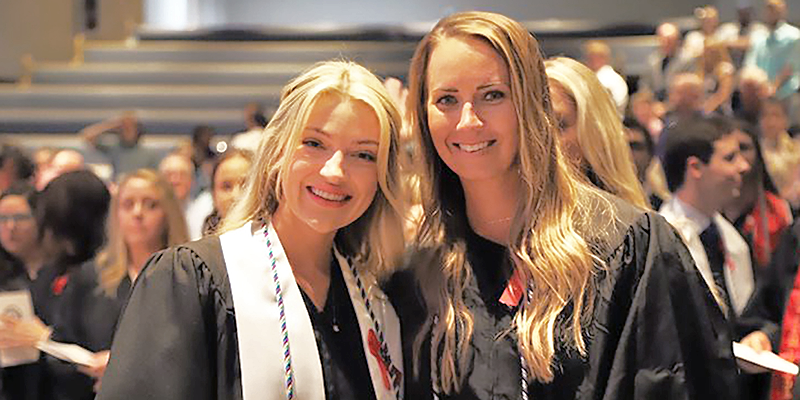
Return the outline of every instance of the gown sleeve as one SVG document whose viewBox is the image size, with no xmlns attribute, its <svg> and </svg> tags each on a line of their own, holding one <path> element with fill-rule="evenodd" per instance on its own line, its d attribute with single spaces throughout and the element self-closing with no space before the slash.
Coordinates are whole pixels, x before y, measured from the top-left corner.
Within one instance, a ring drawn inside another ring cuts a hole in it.
<svg viewBox="0 0 800 400">
<path fill-rule="evenodd" d="M 102 382 L 99 400 L 124 399 L 215 399 L 218 394 L 217 352 L 218 348 L 217 321 L 219 317 L 216 307 L 215 285 L 212 270 L 197 253 L 186 247 L 164 250 L 153 255 L 136 281 L 118 327 L 111 349 L 111 358 Z"/>
<path fill-rule="evenodd" d="M 694 265 L 691 256 L 676 233 L 661 216 L 647 212 L 630 228 L 623 245 L 609 263 L 608 277 L 601 280 L 594 329 L 597 335 L 589 359 L 589 376 L 581 390 L 584 394 L 595 393 L 590 397 L 608 399 L 736 399 L 738 389 L 736 364 L 733 360 L 730 328 Z"/>
</svg>

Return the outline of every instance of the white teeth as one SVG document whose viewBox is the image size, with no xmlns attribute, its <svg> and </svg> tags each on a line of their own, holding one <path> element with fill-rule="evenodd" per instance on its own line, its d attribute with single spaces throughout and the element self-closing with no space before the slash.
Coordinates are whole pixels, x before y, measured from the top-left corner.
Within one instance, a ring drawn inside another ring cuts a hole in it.
<svg viewBox="0 0 800 400">
<path fill-rule="evenodd" d="M 491 144 L 491 141 L 486 141 L 484 142 L 483 142 L 471 145 L 465 144 L 457 144 L 458 147 L 462 150 L 468 152 L 476 152 L 483 149 L 487 147 Z"/>
<path fill-rule="evenodd" d="M 312 187 L 311 189 L 312 193 L 313 193 L 318 196 L 330 201 L 343 201 L 348 196 L 341 194 L 343 195 L 338 195 L 326 192 Z"/>
</svg>

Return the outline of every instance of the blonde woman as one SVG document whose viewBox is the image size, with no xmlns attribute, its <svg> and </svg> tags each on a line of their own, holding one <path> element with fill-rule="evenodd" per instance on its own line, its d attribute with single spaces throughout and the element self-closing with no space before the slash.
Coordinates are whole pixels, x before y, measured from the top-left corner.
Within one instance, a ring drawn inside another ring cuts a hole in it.
<svg viewBox="0 0 800 400">
<path fill-rule="evenodd" d="M 636 172 L 621 121 L 616 111 L 613 101 L 594 73 L 588 68 L 575 60 L 563 57 L 559 57 L 544 61 L 549 82 L 554 114 L 560 135 L 560 141 L 567 156 L 587 177 L 597 187 L 615 195 L 641 208 L 649 208 L 641 185 L 636 176 Z"/>
<path fill-rule="evenodd" d="M 99 381 L 102 377 L 107 363 L 113 334 L 132 286 L 148 258 L 157 251 L 188 241 L 188 234 L 182 211 L 170 185 L 155 170 L 139 169 L 121 177 L 116 195 L 112 198 L 109 212 L 107 242 L 92 262 L 84 264 L 71 279 L 72 287 L 67 291 L 66 300 L 71 306 L 66 307 L 56 328 L 66 333 L 64 340 L 79 344 L 95 351 L 96 366 L 89 368 L 80 368 L 81 372 Z"/>
<path fill-rule="evenodd" d="M 362 67 L 348 62 L 326 62 L 318 65 L 287 84 L 282 93 L 280 106 L 265 131 L 243 194 L 222 222 L 221 233 L 186 246 L 175 247 L 154 256 L 137 281 L 118 330 L 100 399 L 395 399 L 403 397 L 403 363 L 397 314 L 376 284 L 390 273 L 404 247 L 398 171 L 398 131 L 402 120 L 380 81 Z"/>
<path fill-rule="evenodd" d="M 704 98 L 703 107 L 704 114 L 719 113 L 725 115 L 731 115 L 733 112 L 731 106 L 731 97 L 733 93 L 735 68 L 731 60 L 727 46 L 723 42 L 711 39 L 707 39 L 701 55 L 698 59 L 697 73 L 703 81 Z"/>
<path fill-rule="evenodd" d="M 638 209 L 583 182 L 560 151 L 544 65 L 536 40 L 517 22 L 497 14 L 470 11 L 443 18 L 419 44 L 410 69 L 409 117 L 425 166 L 421 184 L 424 213 L 413 264 L 428 313 L 416 344 L 417 371 L 413 398 L 468 399 L 603 399 L 697 399 L 733 397 L 736 369 L 723 315 L 714 308 L 713 300 L 676 233 L 656 214 Z"/>
</svg>

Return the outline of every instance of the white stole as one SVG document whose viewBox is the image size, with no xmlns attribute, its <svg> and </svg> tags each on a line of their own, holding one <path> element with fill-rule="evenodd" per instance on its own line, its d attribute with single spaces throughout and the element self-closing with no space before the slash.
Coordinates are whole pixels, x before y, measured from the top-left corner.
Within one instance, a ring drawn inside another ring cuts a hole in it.
<svg viewBox="0 0 800 400">
<path fill-rule="evenodd" d="M 717 224 L 726 254 L 724 273 L 726 288 L 730 298 L 730 305 L 735 315 L 740 315 L 748 303 L 755 289 L 755 285 L 748 244 L 730 223 L 717 212 L 712 219 L 712 223 Z M 716 287 L 705 249 L 700 239 L 701 230 L 697 223 L 683 214 L 673 198 L 658 211 L 677 230 L 691 254 L 696 266 L 705 282 L 710 289 Z"/>
<path fill-rule="evenodd" d="M 286 398 L 282 334 L 279 319 L 279 311 L 264 228 L 248 223 L 242 227 L 221 235 L 220 240 L 231 287 L 235 315 L 244 400 L 281 400 Z M 294 381 L 295 398 L 301 400 L 325 399 L 323 375 L 316 341 L 309 315 L 284 250 L 273 226 L 269 223 L 269 236 L 281 286 L 287 324 Z M 373 325 L 346 258 L 335 252 L 360 326 L 365 354 L 377 400 L 388 400 L 396 398 L 392 390 L 385 387 L 377 359 L 370 353 L 368 335 Z M 377 287 L 361 280 L 367 287 L 372 309 L 383 330 L 394 365 L 402 371 L 402 356 L 399 319 L 385 295 Z"/>
</svg>

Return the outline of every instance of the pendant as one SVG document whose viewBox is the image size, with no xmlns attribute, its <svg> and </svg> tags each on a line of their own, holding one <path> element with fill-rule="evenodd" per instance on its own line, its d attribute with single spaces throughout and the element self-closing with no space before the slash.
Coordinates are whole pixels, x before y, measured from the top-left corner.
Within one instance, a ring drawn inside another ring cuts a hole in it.
<svg viewBox="0 0 800 400">
<path fill-rule="evenodd" d="M 339 333 L 340 331 L 340 329 L 337 323 L 334 323 L 333 326 L 333 330 L 335 333 Z"/>
</svg>

